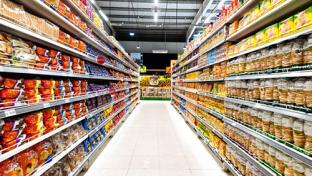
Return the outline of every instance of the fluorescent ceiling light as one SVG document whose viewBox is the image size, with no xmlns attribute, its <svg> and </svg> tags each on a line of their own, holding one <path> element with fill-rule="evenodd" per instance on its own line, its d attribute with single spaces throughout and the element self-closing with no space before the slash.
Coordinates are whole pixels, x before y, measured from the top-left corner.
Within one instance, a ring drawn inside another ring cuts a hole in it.
<svg viewBox="0 0 312 176">
<path fill-rule="evenodd" d="M 157 22 L 158 20 L 158 13 L 156 13 L 158 12 L 154 13 L 154 22 Z"/>
<path fill-rule="evenodd" d="M 129 33 L 130 36 L 134 36 L 136 34 L 132 32 Z"/>
<path fill-rule="evenodd" d="M 154 0 L 154 4 L 157 5 L 158 5 L 158 0 Z"/>
<path fill-rule="evenodd" d="M 138 44 L 136 48 L 139 49 L 140 49 L 140 46 Z"/>
<path fill-rule="evenodd" d="M 167 54 L 168 52 L 168 50 L 153 50 L 151 51 L 155 54 Z"/>
</svg>

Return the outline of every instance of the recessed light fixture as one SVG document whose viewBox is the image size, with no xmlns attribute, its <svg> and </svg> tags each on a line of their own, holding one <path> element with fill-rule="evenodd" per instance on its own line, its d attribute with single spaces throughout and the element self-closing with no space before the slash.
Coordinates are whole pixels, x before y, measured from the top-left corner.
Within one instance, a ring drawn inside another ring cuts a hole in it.
<svg viewBox="0 0 312 176">
<path fill-rule="evenodd" d="M 135 34 L 134 32 L 130 32 L 129 34 L 132 38 Z"/>
<path fill-rule="evenodd" d="M 139 49 L 140 49 L 140 46 L 138 44 L 136 48 Z"/>
<path fill-rule="evenodd" d="M 158 20 L 158 13 L 156 13 L 158 12 L 154 13 L 154 22 L 157 22 Z"/>
</svg>

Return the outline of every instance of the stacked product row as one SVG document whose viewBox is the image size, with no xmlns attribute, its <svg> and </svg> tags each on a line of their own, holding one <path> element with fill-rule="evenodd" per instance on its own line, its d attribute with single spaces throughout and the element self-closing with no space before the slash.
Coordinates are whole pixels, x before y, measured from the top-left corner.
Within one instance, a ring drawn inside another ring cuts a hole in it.
<svg viewBox="0 0 312 176">
<path fill-rule="evenodd" d="M 310 68 L 312 25 L 311 1 L 303 1 L 299 3 L 293 0 L 270 0 L 258 1 L 254 0 L 240 1 L 233 0 L 231 5 L 221 11 L 215 23 L 207 27 L 202 36 L 192 42 L 180 58 L 174 69 L 173 79 L 174 99 L 178 104 L 183 98 L 186 103 L 184 115 L 189 118 L 193 125 L 209 142 L 209 146 L 217 151 L 216 156 L 221 155 L 221 160 L 234 175 L 286 175 L 290 176 L 297 175 L 311 175 L 312 160 L 311 155 L 310 127 L 312 122 L 311 115 L 311 88 L 310 84 L 311 68 Z M 222 143 L 214 143 L 215 139 L 208 133 L 213 133 Z"/>
<path fill-rule="evenodd" d="M 20 1 L 0 0 L 0 24 L 2 31 L 0 31 L 0 165 L 0 175 L 6 176 L 47 175 L 78 175 L 89 159 L 95 155 L 95 151 L 106 142 L 109 137 L 113 135 L 126 117 L 130 114 L 137 104 L 138 94 L 138 67 L 125 52 L 115 40 L 106 33 L 103 21 L 97 11 L 96 5 L 87 0 L 27 1 Z M 41 7 L 32 9 L 31 5 L 37 5 Z M 44 8 L 44 13 L 39 12 Z"/>
</svg>

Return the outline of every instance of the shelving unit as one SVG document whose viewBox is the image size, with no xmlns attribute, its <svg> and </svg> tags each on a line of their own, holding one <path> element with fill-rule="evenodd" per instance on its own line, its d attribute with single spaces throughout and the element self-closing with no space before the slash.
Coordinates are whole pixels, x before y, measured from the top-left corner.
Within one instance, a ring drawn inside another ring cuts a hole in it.
<svg viewBox="0 0 312 176">
<path fill-rule="evenodd" d="M 229 126 L 264 143 L 300 163 L 307 167 L 312 167 L 312 159 L 309 151 L 292 143 L 286 142 L 278 138 L 272 134 L 267 133 L 253 126 L 233 117 L 227 117 L 224 112 L 226 109 L 225 104 L 231 103 L 240 108 L 253 109 L 260 111 L 265 111 L 290 117 L 294 120 L 298 120 L 312 122 L 312 115 L 307 107 L 300 107 L 288 104 L 280 104 L 277 99 L 273 101 L 258 100 L 232 96 L 227 93 L 227 83 L 233 82 L 244 81 L 249 83 L 255 80 L 278 79 L 293 79 L 303 78 L 307 79 L 311 77 L 311 70 L 303 64 L 285 68 L 276 68 L 251 72 L 243 71 L 233 74 L 227 74 L 228 63 L 243 56 L 248 57 L 253 53 L 259 52 L 263 49 L 275 47 L 298 38 L 302 38 L 307 39 L 312 32 L 311 26 L 301 29 L 296 30 L 286 35 L 252 46 L 247 46 L 245 50 L 240 50 L 237 52 L 229 53 L 225 52 L 225 56 L 216 60 L 212 61 L 211 56 L 207 56 L 205 64 L 202 64 L 203 60 L 199 60 L 208 52 L 211 52 L 219 46 L 228 44 L 237 48 L 242 41 L 248 37 L 253 36 L 262 29 L 264 29 L 275 23 L 279 22 L 306 9 L 312 5 L 311 1 L 304 0 L 299 2 L 294 0 L 286 0 L 279 3 L 251 22 L 229 35 L 225 31 L 223 38 L 214 43 L 209 43 L 209 47 L 205 46 L 206 41 L 210 42 L 217 33 L 225 28 L 229 27 L 233 22 L 241 19 L 247 12 L 252 10 L 259 1 L 257 0 L 249 0 L 243 4 L 234 12 L 224 20 L 223 24 L 213 27 L 209 34 L 201 37 L 193 47 L 183 53 L 177 62 L 173 69 L 172 78 L 172 103 L 177 110 L 181 113 L 184 119 L 193 125 L 192 127 L 196 129 L 196 126 L 190 122 L 186 114 L 181 111 L 181 109 L 191 115 L 197 122 L 201 123 L 228 146 L 245 159 L 264 175 L 284 175 L 271 166 L 265 161 L 259 160 L 240 144 L 225 133 L 219 131 L 212 125 L 208 122 L 211 116 L 220 121 L 225 129 Z M 238 170 L 224 155 L 223 159 L 218 152 L 214 152 L 221 160 L 226 168 L 234 175 L 241 175 Z M 205 120 L 198 115 L 203 111 L 209 114 Z M 198 136 L 202 138 L 203 134 L 196 130 Z M 217 69 L 225 71 L 224 76 L 220 76 L 221 72 Z M 223 67 L 219 66 L 222 64 L 226 65 Z M 210 146 L 213 151 L 214 146 Z M 195 106 L 196 111 L 192 110 Z"/>
<path fill-rule="evenodd" d="M 57 68 L 53 69 L 49 67 L 39 68 L 35 66 L 20 65 L 12 63 L 0 64 L 1 81 L 12 75 L 21 85 L 14 89 L 19 89 L 23 94 L 25 89 L 24 81 L 33 79 L 38 86 L 34 86 L 35 92 L 38 97 L 38 101 L 31 103 L 27 102 L 26 99 L 15 99 L 12 106 L 4 107 L 1 97 L 0 120 L 0 130 L 4 126 L 2 125 L 18 119 L 24 119 L 19 123 L 25 123 L 24 121 L 27 115 L 34 114 L 44 116 L 40 118 L 44 130 L 30 138 L 16 140 L 16 145 L 12 145 L 7 148 L 3 148 L 2 133 L 0 136 L 0 165 L 12 160 L 16 157 L 30 150 L 43 142 L 50 141 L 55 136 L 65 132 L 74 127 L 81 126 L 85 134 L 77 140 L 60 151 L 51 153 L 48 160 L 41 165 L 36 167 L 28 176 L 42 175 L 55 166 L 70 153 L 79 147 L 83 146 L 86 141 L 92 138 L 97 134 L 102 133 L 106 136 L 89 152 L 85 151 L 85 155 L 79 165 L 72 171 L 70 175 L 78 175 L 90 158 L 96 157 L 95 152 L 114 135 L 119 128 L 136 106 L 139 100 L 139 67 L 118 43 L 104 31 L 96 26 L 90 18 L 71 0 L 62 1 L 94 32 L 91 36 L 82 30 L 68 19 L 64 17 L 54 9 L 41 0 L 33 0 L 27 1 L 17 0 L 16 2 L 23 6 L 26 11 L 31 14 L 50 21 L 69 35 L 81 41 L 86 45 L 92 46 L 97 52 L 107 60 L 103 61 L 98 58 L 87 51 L 83 52 L 69 45 L 62 44 L 59 39 L 55 40 L 48 36 L 27 28 L 25 24 L 20 24 L 5 18 L 0 18 L 0 28 L 1 32 L 9 34 L 22 41 L 28 41 L 49 51 L 52 50 L 60 54 L 68 55 L 70 58 L 75 57 L 79 60 L 79 67 L 84 67 L 84 72 L 78 72 L 71 68 L 73 60 L 69 59 L 70 70 Z M 46 116 L 42 115 L 45 110 L 53 112 L 59 111 L 61 115 L 50 115 L 56 120 L 48 123 L 57 123 L 56 127 L 46 131 L 47 124 L 43 122 Z M 84 122 L 90 126 L 89 121 L 93 120 L 96 116 L 100 116 L 103 120 L 91 129 L 85 129 Z M 51 93 L 52 98 L 47 100 L 43 100 L 42 93 L 45 89 L 49 89 Z M 56 89 L 60 89 L 61 97 L 54 98 Z M 69 108 L 70 118 L 66 119 L 65 107 Z M 44 87 L 43 79 L 48 80 L 51 85 Z M 110 131 L 106 133 L 106 125 L 110 124 Z M 91 70 L 87 70 L 85 63 L 90 64 Z M 85 81 L 85 93 L 82 89 L 82 82 Z M 83 106 L 87 111 L 81 116 Z M 95 107 L 89 106 L 91 101 L 95 103 Z M 74 92 L 74 88 L 79 87 L 78 93 Z M 35 47 L 33 53 L 39 57 Z M 65 88 L 70 94 L 65 96 Z M 62 86 L 56 87 L 56 81 Z M 65 122 L 59 124 L 59 118 Z M 20 135 L 25 135 L 23 129 Z M 108 115 L 103 114 L 109 111 Z M 84 61 L 82 65 L 80 60 Z M 92 35 L 97 37 L 96 40 Z M 72 83 L 76 80 L 76 84 Z"/>
</svg>

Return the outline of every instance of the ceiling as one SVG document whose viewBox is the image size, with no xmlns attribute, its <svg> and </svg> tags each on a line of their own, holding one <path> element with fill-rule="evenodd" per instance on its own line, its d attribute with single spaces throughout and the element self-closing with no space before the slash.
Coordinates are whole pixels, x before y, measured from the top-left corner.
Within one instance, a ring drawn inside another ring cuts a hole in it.
<svg viewBox="0 0 312 176">
<path fill-rule="evenodd" d="M 203 24 L 208 15 L 211 21 L 215 20 L 217 15 L 220 11 L 220 7 L 216 8 L 220 2 L 225 0 L 158 0 L 158 6 L 155 5 L 155 0 L 96 0 L 98 5 L 109 19 L 113 28 L 115 31 L 117 40 L 122 41 L 141 41 L 172 42 L 186 42 L 188 33 L 196 33 L 196 30 L 202 29 Z M 156 23 L 154 20 L 154 12 L 158 11 L 158 19 Z M 136 34 L 133 36 L 129 35 L 130 31 Z M 192 30 L 194 26 L 195 30 Z M 227 3 L 228 0 L 224 1 Z"/>
</svg>

